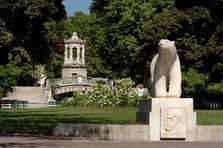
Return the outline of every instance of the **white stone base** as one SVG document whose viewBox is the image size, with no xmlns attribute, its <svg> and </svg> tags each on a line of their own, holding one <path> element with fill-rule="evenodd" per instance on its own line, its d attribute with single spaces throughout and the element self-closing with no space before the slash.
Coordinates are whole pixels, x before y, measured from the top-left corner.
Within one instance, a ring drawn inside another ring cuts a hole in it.
<svg viewBox="0 0 223 148">
<path fill-rule="evenodd" d="M 180 139 L 188 141 L 192 141 L 195 140 L 196 134 L 196 114 L 193 110 L 193 99 L 191 98 L 151 98 L 153 99 L 143 100 L 143 102 L 139 103 L 139 111 L 136 115 L 140 114 L 145 113 L 143 114 L 149 113 L 149 119 L 139 119 L 139 117 L 137 117 L 137 121 L 142 121 L 149 122 L 150 130 L 150 140 L 153 141 L 159 141 L 163 139 L 167 140 L 170 139 Z"/>
</svg>

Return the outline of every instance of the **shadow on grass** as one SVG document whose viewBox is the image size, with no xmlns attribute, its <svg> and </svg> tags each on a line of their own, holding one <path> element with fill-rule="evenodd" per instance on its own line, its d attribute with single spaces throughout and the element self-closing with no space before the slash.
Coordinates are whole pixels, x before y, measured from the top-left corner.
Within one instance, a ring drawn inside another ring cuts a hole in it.
<svg viewBox="0 0 223 148">
<path fill-rule="evenodd" d="M 3 134 L 15 133 L 26 134 L 50 135 L 51 135 L 53 130 L 53 129 L 57 124 L 62 123 L 83 123 L 112 124 L 116 124 L 123 123 L 123 121 L 115 120 L 110 120 L 110 117 L 105 115 L 101 115 L 100 113 L 75 113 L 75 111 L 72 111 L 68 110 L 66 114 L 66 110 L 59 109 L 55 108 L 56 109 L 48 110 L 27 110 L 29 109 L 22 110 L 24 109 L 18 110 L 12 110 L 8 109 L 0 110 L 0 133 Z M 126 123 L 128 122 L 130 121 L 126 121 Z"/>
</svg>

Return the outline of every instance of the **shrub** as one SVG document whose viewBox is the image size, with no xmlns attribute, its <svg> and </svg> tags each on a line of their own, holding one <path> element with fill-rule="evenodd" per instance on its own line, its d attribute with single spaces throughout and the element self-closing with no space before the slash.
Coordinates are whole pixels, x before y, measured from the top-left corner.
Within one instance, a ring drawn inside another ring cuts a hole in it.
<svg viewBox="0 0 223 148">
<path fill-rule="evenodd" d="M 204 93 L 206 86 L 206 82 L 208 78 L 208 77 L 202 74 L 199 74 L 196 70 L 192 69 L 188 69 L 190 70 L 188 71 L 184 73 L 183 72 L 182 81 L 182 96 L 185 97 L 199 97 Z"/>
<path fill-rule="evenodd" d="M 138 105 L 138 101 L 144 98 L 141 96 L 141 97 L 136 94 L 132 95 L 117 95 L 119 99 L 119 106 L 124 107 L 137 106 Z"/>
<path fill-rule="evenodd" d="M 147 96 L 143 96 L 141 97 L 137 96 L 135 88 L 133 88 L 134 82 L 129 78 L 123 78 L 125 79 L 120 79 L 116 81 L 115 91 L 111 90 L 110 90 L 108 86 L 102 83 L 99 83 L 93 87 L 93 92 L 89 95 L 88 96 L 83 94 L 78 93 L 74 93 L 72 98 L 67 98 L 63 101 L 62 106 L 85 106 L 104 107 L 115 107 L 119 106 L 124 107 L 131 106 L 135 106 L 138 104 L 138 100 L 145 98 Z"/>
<path fill-rule="evenodd" d="M 135 83 L 129 78 L 124 78 L 122 79 L 116 80 L 115 91 L 116 94 L 119 99 L 119 106 L 135 106 L 137 105 L 139 100 L 142 99 L 147 98 L 147 94 L 144 95 L 140 97 L 137 95 L 136 90 L 133 86 Z"/>
<path fill-rule="evenodd" d="M 116 98 L 114 93 L 107 87 L 109 86 L 100 83 L 95 86 L 94 85 L 93 91 L 89 96 L 88 100 L 87 101 L 87 105 L 92 106 L 103 107 L 110 106 L 108 107 L 116 106 L 117 101 L 115 101 Z"/>
<path fill-rule="evenodd" d="M 208 86 L 205 92 L 205 98 L 210 99 L 223 99 L 223 87 L 221 83 L 220 85 L 218 85 Z"/>
<path fill-rule="evenodd" d="M 115 84 L 116 93 L 121 94 L 127 94 L 132 90 L 133 86 L 135 83 L 129 78 L 121 78 L 123 79 L 119 79 L 115 81 L 116 85 Z"/>
<path fill-rule="evenodd" d="M 65 98 L 63 102 L 62 101 L 62 106 L 73 106 L 75 107 L 80 106 L 84 106 L 88 105 L 86 103 L 88 99 L 88 96 L 80 93 L 78 92 L 74 92 L 72 97 L 70 98 Z"/>
<path fill-rule="evenodd" d="M 200 108 L 202 104 L 202 99 L 204 96 L 205 91 L 206 87 L 206 82 L 208 78 L 208 77 L 202 74 L 199 74 L 196 70 L 192 69 L 188 69 L 190 70 L 184 73 L 183 72 L 182 83 L 182 97 L 190 97 L 194 98 L 194 107 L 196 108 Z"/>
</svg>

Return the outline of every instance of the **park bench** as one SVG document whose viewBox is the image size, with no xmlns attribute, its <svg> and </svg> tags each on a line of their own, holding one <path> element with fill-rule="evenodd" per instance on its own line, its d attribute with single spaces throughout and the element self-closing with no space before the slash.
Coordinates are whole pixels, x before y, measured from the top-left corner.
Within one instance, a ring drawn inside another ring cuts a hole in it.
<svg viewBox="0 0 223 148">
<path fill-rule="evenodd" d="M 28 101 L 16 100 L 0 100 L 0 108 L 4 107 L 11 108 L 24 108 L 28 106 Z"/>
</svg>

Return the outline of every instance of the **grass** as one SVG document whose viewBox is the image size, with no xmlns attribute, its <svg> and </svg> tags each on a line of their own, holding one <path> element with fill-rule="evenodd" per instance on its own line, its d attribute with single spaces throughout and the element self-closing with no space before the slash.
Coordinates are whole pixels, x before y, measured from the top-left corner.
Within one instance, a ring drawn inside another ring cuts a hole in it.
<svg viewBox="0 0 223 148">
<path fill-rule="evenodd" d="M 84 108 L 76 108 L 50 107 L 52 108 L 36 109 L 0 109 L 0 133 L 19 133 L 38 134 L 42 134 L 47 135 L 51 134 L 54 127 L 59 123 L 84 123 L 107 124 L 135 124 L 135 114 L 137 110 L 136 108 L 92 108 L 88 107 Z"/>
<path fill-rule="evenodd" d="M 94 108 L 86 107 L 80 108 L 76 108 L 50 107 L 52 108 L 34 109 L 0 109 L 0 134 L 14 133 L 37 134 L 50 135 L 54 127 L 59 123 L 84 123 L 105 124 L 136 124 L 135 120 L 136 118 L 136 114 L 137 108 Z M 211 110 L 197 110 L 197 123 L 200 125 L 223 125 L 223 110 L 217 110 L 219 111 Z"/>
<path fill-rule="evenodd" d="M 200 125 L 223 125 L 223 110 L 196 110 L 197 114 L 197 124 Z"/>
</svg>

